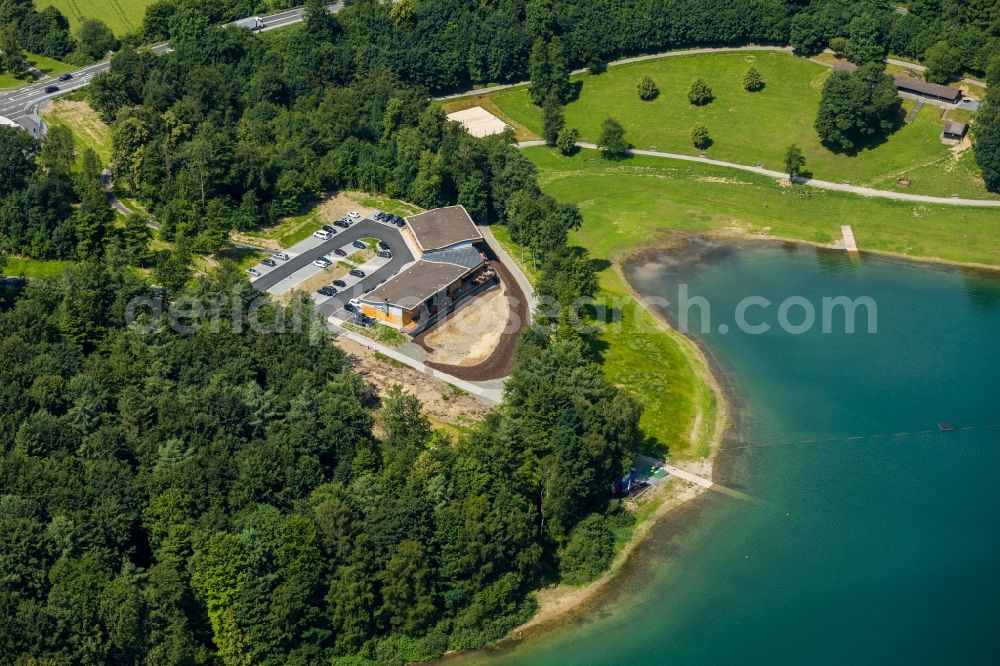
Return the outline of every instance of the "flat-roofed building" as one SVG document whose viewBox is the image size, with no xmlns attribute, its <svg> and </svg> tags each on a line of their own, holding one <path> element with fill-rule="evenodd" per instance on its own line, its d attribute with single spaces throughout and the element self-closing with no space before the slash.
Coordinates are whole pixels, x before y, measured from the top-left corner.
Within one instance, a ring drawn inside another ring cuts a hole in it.
<svg viewBox="0 0 1000 666">
<path fill-rule="evenodd" d="M 484 238 L 462 205 L 431 210 L 406 218 L 406 230 L 418 251 L 416 261 L 369 293 L 359 297 L 362 313 L 388 325 L 405 330 L 419 327 L 468 292 L 468 282 L 476 278 L 486 263 L 479 246 Z"/>
<path fill-rule="evenodd" d="M 421 253 L 425 253 L 444 249 L 463 244 L 474 244 L 482 241 L 483 237 L 464 207 L 459 205 L 435 209 L 406 218 L 407 228 Z"/>
</svg>

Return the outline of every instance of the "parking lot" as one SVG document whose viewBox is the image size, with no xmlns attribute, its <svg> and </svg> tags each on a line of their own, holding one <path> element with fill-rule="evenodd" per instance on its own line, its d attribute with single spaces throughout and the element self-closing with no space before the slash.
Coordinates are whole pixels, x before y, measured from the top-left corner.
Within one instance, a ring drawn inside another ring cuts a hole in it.
<svg viewBox="0 0 1000 666">
<path fill-rule="evenodd" d="M 277 295 L 290 291 L 325 270 L 311 262 L 321 257 L 325 257 L 334 264 L 344 259 L 334 253 L 340 247 L 349 255 L 358 250 L 351 245 L 355 241 L 370 237 L 377 238 L 387 244 L 392 255 L 391 259 L 374 256 L 358 267 L 367 275 L 363 279 L 347 275 L 341 278 L 348 286 L 338 289 L 338 293 L 331 297 L 322 296 L 311 289 L 310 295 L 317 304 L 317 309 L 325 318 L 335 314 L 340 318 L 347 319 L 349 314 L 342 310 L 345 303 L 365 293 L 396 274 L 408 264 L 414 261 L 413 253 L 403 238 L 401 230 L 392 224 L 379 222 L 366 217 L 355 221 L 348 229 L 336 228 L 336 233 L 327 241 L 312 236 L 283 251 L 290 257 L 287 261 L 277 261 L 277 265 L 273 267 L 257 264 L 254 268 L 261 276 L 250 281 L 256 289 Z"/>
</svg>

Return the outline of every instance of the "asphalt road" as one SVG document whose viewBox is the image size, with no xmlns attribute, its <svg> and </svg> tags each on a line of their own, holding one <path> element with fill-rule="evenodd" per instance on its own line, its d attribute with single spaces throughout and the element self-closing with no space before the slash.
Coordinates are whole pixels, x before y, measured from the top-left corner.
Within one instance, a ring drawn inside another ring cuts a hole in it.
<svg viewBox="0 0 1000 666">
<path fill-rule="evenodd" d="M 395 226 L 377 222 L 368 218 L 363 218 L 347 229 L 337 228 L 337 233 L 329 240 L 285 262 L 281 262 L 272 270 L 251 282 L 252 286 L 261 291 L 265 291 L 309 264 L 318 257 L 330 254 L 337 248 L 366 237 L 375 237 L 385 242 L 389 247 L 393 258 L 376 272 L 369 274 L 364 278 L 340 292 L 334 297 L 320 304 L 317 309 L 323 316 L 328 316 L 341 309 L 348 300 L 357 297 L 398 273 L 404 266 L 414 261 L 413 255 L 403 238 L 400 230 Z"/>
<path fill-rule="evenodd" d="M 20 125 L 36 137 L 44 130 L 38 113 L 39 108 L 50 100 L 74 91 L 87 85 L 96 74 L 106 71 L 110 68 L 110 61 L 103 61 L 72 72 L 72 79 L 61 82 L 53 78 L 46 78 L 37 83 L 0 93 L 0 116 L 6 117 Z M 300 7 L 261 17 L 265 26 L 261 31 L 267 31 L 302 22 L 304 9 Z M 162 43 L 150 47 L 154 53 L 161 54 L 170 50 L 169 44 Z M 336 12 L 343 8 L 343 2 L 339 0 L 329 5 L 330 12 Z M 59 91 L 46 93 L 45 88 L 53 85 L 59 86 Z"/>
</svg>

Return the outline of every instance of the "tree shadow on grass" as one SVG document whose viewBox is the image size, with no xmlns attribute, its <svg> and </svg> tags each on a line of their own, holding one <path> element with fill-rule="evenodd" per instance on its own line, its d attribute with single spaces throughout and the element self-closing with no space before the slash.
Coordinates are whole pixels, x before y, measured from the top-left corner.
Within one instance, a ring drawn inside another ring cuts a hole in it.
<svg viewBox="0 0 1000 666">
<path fill-rule="evenodd" d="M 599 273 L 610 268 L 612 264 L 609 260 L 602 258 L 590 258 L 590 264 L 591 268 L 597 273 Z"/>
<path fill-rule="evenodd" d="M 568 104 L 579 100 L 584 86 L 584 80 L 577 80 L 569 82 L 569 93 L 565 103 Z"/>
</svg>

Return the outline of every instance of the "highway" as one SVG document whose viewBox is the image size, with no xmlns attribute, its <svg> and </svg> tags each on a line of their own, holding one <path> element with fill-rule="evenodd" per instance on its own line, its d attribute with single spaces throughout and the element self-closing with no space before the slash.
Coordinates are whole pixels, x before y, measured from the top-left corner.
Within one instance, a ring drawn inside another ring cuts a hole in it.
<svg viewBox="0 0 1000 666">
<path fill-rule="evenodd" d="M 15 122 L 37 137 L 45 130 L 38 112 L 40 107 L 52 99 L 65 95 L 89 84 L 96 74 L 106 71 L 110 68 L 110 61 L 106 60 L 71 72 L 72 78 L 66 81 L 59 81 L 53 78 L 46 78 L 27 86 L 0 92 L 0 116 L 5 117 Z M 257 32 L 277 29 L 298 23 L 303 20 L 303 7 L 296 8 L 261 17 L 265 27 Z M 161 43 L 148 47 L 153 53 L 161 54 L 171 50 L 169 44 Z M 336 12 L 343 8 L 343 2 L 339 1 L 329 5 L 330 12 Z M 44 90 L 50 86 L 58 86 L 59 90 L 50 93 Z"/>
</svg>

